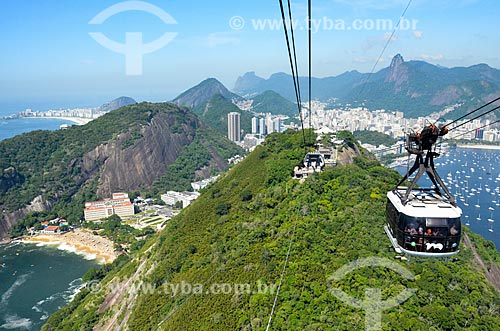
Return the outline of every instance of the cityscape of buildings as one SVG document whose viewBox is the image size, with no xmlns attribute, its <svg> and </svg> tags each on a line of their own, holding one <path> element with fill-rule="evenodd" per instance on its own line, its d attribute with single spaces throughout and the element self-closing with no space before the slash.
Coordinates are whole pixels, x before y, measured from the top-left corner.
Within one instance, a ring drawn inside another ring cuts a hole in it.
<svg viewBox="0 0 500 331">
<path fill-rule="evenodd" d="M 309 110 L 303 106 L 304 127 L 308 129 L 310 121 L 311 126 L 318 134 L 333 133 L 344 130 L 352 132 L 359 131 L 378 131 L 401 141 L 411 131 L 418 132 L 430 123 L 435 123 L 446 114 L 456 109 L 461 105 L 450 106 L 441 111 L 425 117 L 411 118 L 405 118 L 403 112 L 397 111 L 376 110 L 372 111 L 364 107 L 352 107 L 348 105 L 338 107 L 330 110 L 328 104 L 313 100 L 311 110 L 311 117 L 309 121 Z M 288 128 L 299 128 L 292 123 L 288 125 L 283 125 L 284 116 L 273 116 L 269 113 L 262 116 L 252 118 L 251 133 L 246 134 L 241 141 L 237 141 L 243 147 L 249 150 L 262 143 L 266 135 L 275 132 L 280 132 Z M 445 139 L 477 140 L 481 141 L 494 142 L 500 141 L 500 132 L 497 128 L 489 127 L 491 120 L 481 118 L 472 121 L 464 120 L 455 123 L 456 129 L 452 130 Z M 365 144 L 366 148 L 372 152 L 392 146 L 373 146 Z M 394 148 L 391 152 L 397 153 L 398 148 Z M 401 142 L 394 146 L 401 147 Z"/>
<path fill-rule="evenodd" d="M 283 119 L 287 117 L 280 115 L 278 116 L 274 116 L 269 113 L 258 117 L 256 116 L 251 119 L 251 133 L 244 133 L 241 129 L 241 115 L 237 112 L 228 113 L 228 138 L 248 151 L 254 150 L 252 149 L 264 142 L 265 137 L 269 134 L 276 132 L 282 132 L 284 128 Z"/>
<path fill-rule="evenodd" d="M 77 108 L 73 109 L 69 109 L 49 110 L 44 112 L 40 111 L 34 111 L 31 109 L 27 109 L 15 115 L 8 116 L 10 118 L 26 117 L 45 118 L 73 118 L 90 119 L 95 119 L 105 114 L 106 112 L 101 111 L 97 108 Z"/>
<path fill-rule="evenodd" d="M 422 128 L 430 123 L 436 123 L 441 117 L 457 108 L 459 105 L 449 107 L 438 113 L 434 113 L 426 117 L 410 118 L 405 118 L 403 112 L 394 112 L 383 110 L 370 111 L 369 109 L 362 107 L 351 108 L 349 105 L 333 110 L 327 108 L 325 103 L 314 101 L 312 104 L 312 115 L 311 119 L 312 127 L 316 129 L 327 129 L 333 132 L 344 130 L 353 132 L 358 131 L 377 131 L 388 135 L 396 139 L 404 138 L 410 129 L 418 133 Z M 477 119 L 462 126 L 461 125 L 469 121 L 465 119 L 454 124 L 454 126 L 460 127 L 450 132 L 446 137 L 448 139 L 459 139 L 468 140 L 477 139 L 492 142 L 500 141 L 500 133 L 498 129 L 488 127 L 491 121 L 483 119 Z M 303 115 L 306 119 L 309 113 L 305 110 Z M 308 128 L 308 119 L 304 124 Z"/>
</svg>

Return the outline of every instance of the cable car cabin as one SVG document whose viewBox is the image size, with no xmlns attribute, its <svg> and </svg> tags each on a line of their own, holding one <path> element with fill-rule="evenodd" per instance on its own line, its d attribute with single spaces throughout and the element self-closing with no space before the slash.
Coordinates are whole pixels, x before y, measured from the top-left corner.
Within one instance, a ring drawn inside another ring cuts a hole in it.
<svg viewBox="0 0 500 331">
<path fill-rule="evenodd" d="M 461 236 L 461 223 L 460 218 L 463 211 L 458 207 L 454 206 L 440 195 L 428 190 L 412 190 L 409 200 L 404 206 L 400 196 L 406 192 L 406 188 L 401 187 L 387 193 L 388 200 L 386 209 L 387 223 L 384 228 L 392 243 L 397 253 L 401 253 L 421 257 L 448 257 L 458 253 Z"/>
<path fill-rule="evenodd" d="M 304 158 L 303 163 L 306 168 L 313 168 L 316 172 L 320 172 L 325 166 L 325 160 L 322 154 L 318 153 L 313 153 L 309 153 L 308 152 Z"/>
</svg>

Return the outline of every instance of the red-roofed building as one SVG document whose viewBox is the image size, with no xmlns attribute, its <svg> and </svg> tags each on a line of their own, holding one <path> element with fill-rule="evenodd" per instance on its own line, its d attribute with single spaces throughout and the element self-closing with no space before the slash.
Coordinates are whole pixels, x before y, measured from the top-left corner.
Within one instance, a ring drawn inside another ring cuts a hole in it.
<svg viewBox="0 0 500 331">
<path fill-rule="evenodd" d="M 47 227 L 41 231 L 42 233 L 47 234 L 59 234 L 60 232 L 60 227 L 58 226 L 49 226 Z"/>
</svg>

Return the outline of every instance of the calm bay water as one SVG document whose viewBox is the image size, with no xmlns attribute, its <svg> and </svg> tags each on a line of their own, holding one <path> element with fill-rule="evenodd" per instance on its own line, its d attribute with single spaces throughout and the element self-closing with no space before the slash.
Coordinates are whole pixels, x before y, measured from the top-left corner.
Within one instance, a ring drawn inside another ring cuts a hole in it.
<svg viewBox="0 0 500 331">
<path fill-rule="evenodd" d="M 32 244 L 15 243 L 5 246 L 0 246 L 0 330 L 39 330 L 50 314 L 68 303 L 77 292 L 81 284 L 81 277 L 90 267 L 98 265 L 95 261 L 86 259 L 74 253 L 61 250 L 56 247 L 49 247 Z"/>
<path fill-rule="evenodd" d="M 86 259 L 82 256 L 53 247 L 39 246 L 32 244 L 12 244 L 5 246 L 0 246 L 0 330 L 39 330 L 50 314 L 68 303 L 81 285 L 81 277 L 90 267 L 98 265 L 95 261 Z M 0 120 L 0 141 L 17 135 L 35 130 L 57 130 L 63 124 L 74 124 L 69 121 L 57 119 L 36 119 L 22 118 L 9 120 Z M 11 114 L 9 113 L 1 113 L 0 117 Z"/>
<path fill-rule="evenodd" d="M 0 119 L 0 141 L 6 139 L 13 137 L 16 135 L 36 130 L 55 130 L 59 129 L 61 124 L 67 124 L 71 125 L 75 123 L 70 121 L 58 119 L 34 118 L 21 118 L 17 119 L 10 119 L 8 120 Z"/>
</svg>

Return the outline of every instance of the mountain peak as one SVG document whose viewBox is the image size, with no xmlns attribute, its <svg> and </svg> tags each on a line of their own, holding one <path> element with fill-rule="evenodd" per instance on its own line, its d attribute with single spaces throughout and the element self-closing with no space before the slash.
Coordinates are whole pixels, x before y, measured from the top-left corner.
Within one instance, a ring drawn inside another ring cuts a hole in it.
<svg viewBox="0 0 500 331">
<path fill-rule="evenodd" d="M 208 78 L 200 83 L 194 87 L 184 92 L 175 99 L 173 101 L 175 104 L 188 107 L 192 109 L 198 106 L 207 102 L 211 99 L 218 94 L 229 100 L 233 100 L 234 99 L 238 100 L 243 99 L 235 94 L 229 91 L 221 82 L 214 78 Z"/>
<path fill-rule="evenodd" d="M 241 93 L 245 94 L 248 90 L 252 90 L 260 84 L 266 80 L 256 75 L 256 73 L 252 71 L 253 72 L 248 72 L 238 78 L 235 84 L 234 89 L 237 93 Z"/>
<path fill-rule="evenodd" d="M 132 105 L 137 103 L 134 99 L 129 97 L 123 96 L 120 97 L 115 99 L 111 101 L 106 103 L 99 107 L 99 111 L 107 112 L 115 110 L 120 108 L 124 106 Z"/>
<path fill-rule="evenodd" d="M 398 86 L 398 87 L 404 82 L 408 80 L 408 70 L 404 64 L 405 64 L 404 60 L 401 54 L 397 54 L 392 60 L 389 70 L 388 77 L 387 75 L 386 81 L 391 82 L 395 82 L 396 86 Z"/>
<path fill-rule="evenodd" d="M 401 54 L 398 53 L 398 54 L 393 57 L 390 67 L 391 69 L 394 68 L 398 67 L 405 62 L 404 59 Z"/>
</svg>

